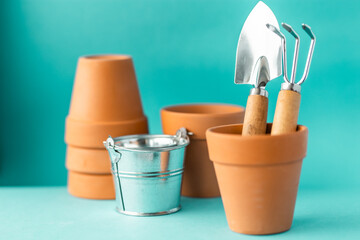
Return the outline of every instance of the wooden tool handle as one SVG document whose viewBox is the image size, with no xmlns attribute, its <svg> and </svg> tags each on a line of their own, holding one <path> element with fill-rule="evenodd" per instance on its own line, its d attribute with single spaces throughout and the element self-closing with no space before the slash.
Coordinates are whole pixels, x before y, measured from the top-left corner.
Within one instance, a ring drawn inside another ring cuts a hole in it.
<svg viewBox="0 0 360 240">
<path fill-rule="evenodd" d="M 296 131 L 299 111 L 301 95 L 295 91 L 289 90 L 282 90 L 279 92 L 274 118 L 271 133 L 271 135 L 277 135 Z"/>
<path fill-rule="evenodd" d="M 260 95 L 250 95 L 248 98 L 247 103 L 244 120 L 242 135 L 256 135 L 265 134 L 266 132 L 267 113 L 268 105 L 268 98 L 264 96 Z"/>
</svg>

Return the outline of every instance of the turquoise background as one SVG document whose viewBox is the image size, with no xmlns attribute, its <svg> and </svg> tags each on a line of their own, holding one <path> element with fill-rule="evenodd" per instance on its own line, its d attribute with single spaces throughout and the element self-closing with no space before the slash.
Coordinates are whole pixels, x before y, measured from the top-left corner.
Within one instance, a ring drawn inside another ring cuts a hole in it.
<svg viewBox="0 0 360 240">
<path fill-rule="evenodd" d="M 68 112 L 77 59 L 81 55 L 108 53 L 125 53 L 133 56 L 145 112 L 149 119 L 152 134 L 161 132 L 159 112 L 163 106 L 181 103 L 204 102 L 221 102 L 245 105 L 250 86 L 233 85 L 233 79 L 236 49 L 239 33 L 247 16 L 257 1 L 221 0 L 216 1 L 174 0 L 97 0 L 9 0 L 0 2 L 1 51 L 0 56 L 1 140 L 0 159 L 0 185 L 66 185 L 64 130 L 65 118 Z M 270 6 L 280 22 L 284 21 L 292 25 L 302 37 L 298 74 L 302 73 L 309 41 L 299 25 L 304 22 L 310 25 L 318 38 L 309 77 L 303 86 L 299 123 L 310 127 L 308 155 L 304 162 L 300 188 L 358 188 L 360 181 L 359 125 L 360 119 L 360 35 L 357 25 L 360 21 L 360 1 L 312 1 L 308 0 L 278 1 L 265 1 Z M 272 121 L 277 95 L 283 78 L 279 78 L 268 84 L 270 100 L 268 121 Z M 293 40 L 289 37 L 288 52 L 292 52 Z"/>
</svg>

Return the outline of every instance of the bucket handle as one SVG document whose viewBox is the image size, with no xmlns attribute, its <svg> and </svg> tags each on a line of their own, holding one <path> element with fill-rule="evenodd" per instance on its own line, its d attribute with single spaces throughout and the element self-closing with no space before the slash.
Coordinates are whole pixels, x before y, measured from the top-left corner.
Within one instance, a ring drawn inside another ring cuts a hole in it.
<svg viewBox="0 0 360 240">
<path fill-rule="evenodd" d="M 188 137 L 188 133 L 186 129 L 187 128 L 181 127 L 182 128 L 178 129 L 175 135 L 178 139 L 182 138 L 186 138 Z"/>
<path fill-rule="evenodd" d="M 115 146 L 115 142 L 113 138 L 110 135 L 106 141 L 104 141 L 104 144 L 107 150 L 109 151 L 110 155 L 111 162 L 114 164 L 116 164 L 120 161 L 122 154 L 117 150 Z"/>
<path fill-rule="evenodd" d="M 104 144 L 107 150 L 109 151 L 110 159 L 112 163 L 113 167 L 115 167 L 115 172 L 118 173 L 118 163 L 120 160 L 122 156 L 122 155 L 115 147 L 115 142 L 114 140 L 110 135 L 106 141 L 104 141 Z M 125 211 L 124 199 L 123 198 L 121 182 L 120 180 L 120 176 L 118 175 L 116 178 L 116 179 L 118 183 L 120 196 L 121 196 L 122 210 Z"/>
<path fill-rule="evenodd" d="M 193 134 L 192 132 L 186 131 L 188 130 L 184 127 L 180 127 L 182 128 L 178 129 L 175 135 L 176 139 L 179 141 L 180 139 L 184 139 L 188 141 L 189 141 L 189 136 L 192 136 Z"/>
</svg>

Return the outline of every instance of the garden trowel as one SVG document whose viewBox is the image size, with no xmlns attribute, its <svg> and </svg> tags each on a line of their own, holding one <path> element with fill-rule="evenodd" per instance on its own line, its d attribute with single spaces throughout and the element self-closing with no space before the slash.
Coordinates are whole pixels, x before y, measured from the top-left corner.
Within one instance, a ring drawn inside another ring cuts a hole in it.
<svg viewBox="0 0 360 240">
<path fill-rule="evenodd" d="M 267 29 L 267 23 L 279 28 L 277 19 L 269 7 L 264 3 L 259 1 L 247 18 L 243 26 L 239 39 L 237 49 L 235 75 L 235 84 L 250 84 L 254 86 L 251 90 L 247 102 L 246 110 L 243 127 L 242 135 L 257 135 L 266 133 L 266 128 L 268 101 L 268 94 L 265 88 L 268 81 L 278 77 L 282 74 L 282 44 L 280 38 Z"/>
</svg>

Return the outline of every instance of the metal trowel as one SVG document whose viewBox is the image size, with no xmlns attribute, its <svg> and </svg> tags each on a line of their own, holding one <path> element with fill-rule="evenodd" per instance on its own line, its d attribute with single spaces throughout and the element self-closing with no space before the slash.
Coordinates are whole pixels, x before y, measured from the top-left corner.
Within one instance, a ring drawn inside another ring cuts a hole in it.
<svg viewBox="0 0 360 240">
<path fill-rule="evenodd" d="M 282 75 L 282 43 L 280 38 L 267 29 L 267 23 L 279 28 L 277 19 L 269 7 L 264 3 L 259 1 L 247 18 L 240 33 L 237 49 L 235 75 L 235 84 L 249 84 L 255 86 L 251 90 L 247 102 L 242 134 L 247 135 L 266 134 L 266 127 L 268 103 L 268 94 L 265 88 L 267 82 Z"/>
</svg>

